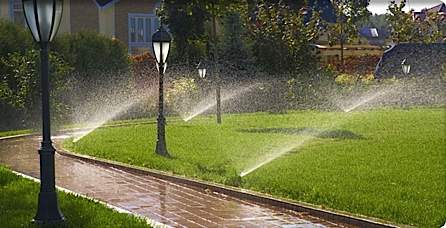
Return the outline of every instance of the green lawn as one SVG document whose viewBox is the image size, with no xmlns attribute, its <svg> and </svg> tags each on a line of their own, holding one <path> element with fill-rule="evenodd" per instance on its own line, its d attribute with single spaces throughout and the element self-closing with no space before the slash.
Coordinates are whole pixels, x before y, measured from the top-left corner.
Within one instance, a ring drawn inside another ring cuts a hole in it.
<svg viewBox="0 0 446 228">
<path fill-rule="evenodd" d="M 154 152 L 156 137 L 156 124 L 143 123 L 126 126 L 98 129 L 78 142 L 66 141 L 64 146 L 72 151 L 140 166 L 173 172 L 173 173 L 241 187 L 326 207 L 384 219 L 399 223 L 428 227 L 438 227 L 446 221 L 446 126 L 445 109 L 425 109 L 400 110 L 384 109 L 372 111 L 347 113 L 339 112 L 298 111 L 285 114 L 270 114 L 264 113 L 224 115 L 223 124 L 218 127 L 213 116 L 199 117 L 189 122 L 170 122 L 167 126 L 167 146 L 173 158 L 169 159 L 157 156 Z M 278 154 L 282 155 L 240 179 L 239 174 L 266 160 L 270 160 Z"/>
<path fill-rule="evenodd" d="M 0 165 L 0 227 L 34 227 L 30 222 L 36 212 L 37 204 L 37 199 L 39 188 L 39 184 L 30 180 L 18 176 Z M 61 210 L 66 219 L 66 227 L 150 227 L 144 220 L 128 214 L 119 213 L 97 202 L 70 194 L 59 192 L 58 197 Z"/>
<path fill-rule="evenodd" d="M 16 135 L 27 134 L 32 133 L 32 130 L 28 130 L 27 129 L 23 130 L 17 130 L 5 131 L 1 131 L 0 133 L 0 137 L 3 137 Z"/>
</svg>

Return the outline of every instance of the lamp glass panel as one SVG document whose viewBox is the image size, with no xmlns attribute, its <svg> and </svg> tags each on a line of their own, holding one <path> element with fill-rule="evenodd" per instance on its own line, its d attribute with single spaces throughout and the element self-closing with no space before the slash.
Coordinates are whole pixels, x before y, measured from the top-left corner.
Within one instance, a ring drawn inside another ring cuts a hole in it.
<svg viewBox="0 0 446 228">
<path fill-rule="evenodd" d="M 167 59 L 168 54 L 170 46 L 170 43 L 168 42 L 163 42 L 162 45 L 162 62 L 165 63 Z"/>
<path fill-rule="evenodd" d="M 163 71 L 163 75 L 166 71 L 167 67 L 167 63 L 164 63 Z M 158 66 L 161 66 L 157 63 L 156 62 L 156 67 L 158 71 L 159 73 L 160 71 L 160 67 Z"/>
<path fill-rule="evenodd" d="M 40 1 L 36 1 L 37 7 L 38 20 L 40 32 L 40 37 L 42 42 L 48 42 L 50 39 L 51 28 L 53 21 L 52 22 L 53 16 L 53 0 L 38 0 Z"/>
<path fill-rule="evenodd" d="M 55 15 L 53 28 L 52 33 L 50 39 L 51 42 L 56 35 L 58 31 L 60 23 L 62 19 L 63 5 L 63 0 L 56 0 L 55 11 Z"/>
<path fill-rule="evenodd" d="M 153 42 L 153 49 L 155 56 L 157 62 L 159 63 L 161 59 L 160 55 L 161 53 L 160 54 L 161 48 L 161 43 L 159 42 Z"/>
<path fill-rule="evenodd" d="M 34 11 L 33 0 L 23 0 L 24 13 L 25 15 L 28 26 L 35 40 L 39 43 L 40 39 L 37 28 L 37 23 L 35 19 L 35 15 Z"/>
<path fill-rule="evenodd" d="M 201 78 L 205 78 L 206 76 L 206 69 L 202 68 L 200 69 L 199 70 L 199 75 Z"/>
<path fill-rule="evenodd" d="M 410 65 L 404 64 L 403 63 L 402 68 L 404 74 L 408 74 L 410 71 Z"/>
</svg>

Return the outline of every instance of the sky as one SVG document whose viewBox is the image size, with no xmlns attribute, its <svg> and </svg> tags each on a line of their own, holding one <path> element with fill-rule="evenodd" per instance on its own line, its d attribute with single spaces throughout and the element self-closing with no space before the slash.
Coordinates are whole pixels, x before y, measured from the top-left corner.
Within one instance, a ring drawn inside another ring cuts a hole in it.
<svg viewBox="0 0 446 228">
<path fill-rule="evenodd" d="M 443 2 L 445 2 L 446 4 L 446 0 L 407 0 L 405 8 L 406 11 L 410 11 L 408 10 L 413 9 L 416 11 L 419 11 L 424 8 L 428 8 L 439 4 Z M 382 14 L 386 13 L 389 3 L 392 0 L 370 0 L 370 3 L 368 7 L 369 11 L 370 11 L 374 14 Z M 399 0 L 394 1 L 399 2 Z"/>
</svg>

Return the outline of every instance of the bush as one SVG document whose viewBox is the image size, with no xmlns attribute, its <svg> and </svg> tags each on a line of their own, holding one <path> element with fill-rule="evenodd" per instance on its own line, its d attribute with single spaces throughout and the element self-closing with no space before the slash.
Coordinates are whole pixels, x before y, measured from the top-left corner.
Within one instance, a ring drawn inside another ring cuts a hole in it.
<svg viewBox="0 0 446 228">
<path fill-rule="evenodd" d="M 194 105 L 198 99 L 200 94 L 198 86 L 194 79 L 190 78 L 180 78 L 171 82 L 168 90 L 166 96 L 166 104 L 173 109 L 178 112 L 183 112 L 187 110 Z"/>
<path fill-rule="evenodd" d="M 356 80 L 357 82 L 357 77 L 356 77 L 353 75 L 345 73 L 338 75 L 335 80 L 336 83 L 342 85 L 350 85 L 355 84 Z"/>
<path fill-rule="evenodd" d="M 27 31 L 25 27 L 17 25 L 9 21 L 4 20 L 0 19 L 0 57 L 4 57 L 13 52 L 18 52 L 22 53 L 32 48 L 33 46 L 33 41 L 29 31 Z"/>
<path fill-rule="evenodd" d="M 110 39 L 104 36 L 91 32 L 81 32 L 74 34 L 66 34 L 61 36 L 55 40 L 54 45 L 52 45 L 52 49 L 56 51 L 73 67 L 76 72 L 85 77 L 91 79 L 104 75 L 122 72 L 128 70 L 130 62 L 128 56 L 127 48 L 119 41 L 114 39 Z"/>
<path fill-rule="evenodd" d="M 3 124 L 14 127 L 33 126 L 37 123 L 40 118 L 39 112 L 40 104 L 40 81 L 39 68 L 40 64 L 39 57 L 39 52 L 32 49 L 23 53 L 16 52 L 0 58 L 0 71 L 2 74 L 0 81 L 0 106 L 8 111 L 0 113 L 1 120 L 6 122 L 1 124 L 3 127 Z M 62 80 L 71 70 L 71 67 L 67 64 L 58 56 L 51 52 L 49 57 L 50 65 L 50 83 L 52 103 L 53 113 L 56 117 L 62 117 L 66 108 L 60 101 L 60 95 L 66 89 Z M 14 113 L 19 113 L 20 115 L 14 117 Z"/>
</svg>

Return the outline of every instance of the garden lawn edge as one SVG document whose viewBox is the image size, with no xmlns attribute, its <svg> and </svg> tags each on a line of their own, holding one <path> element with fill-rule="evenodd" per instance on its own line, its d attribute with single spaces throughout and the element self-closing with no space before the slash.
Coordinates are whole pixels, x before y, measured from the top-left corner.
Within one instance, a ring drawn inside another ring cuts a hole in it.
<svg viewBox="0 0 446 228">
<path fill-rule="evenodd" d="M 115 206 L 103 201 L 78 193 L 62 187 L 56 185 L 56 189 L 62 192 L 75 195 L 76 196 L 91 200 L 95 202 L 99 203 L 105 206 L 106 207 L 116 211 L 120 213 L 130 214 L 136 217 L 140 218 L 144 220 L 150 225 L 153 227 L 158 228 L 164 228 L 169 226 L 151 219 L 134 213 L 125 209 Z M 40 184 L 40 180 L 31 176 L 9 169 L 11 172 L 19 176 L 33 181 Z"/>
<path fill-rule="evenodd" d="M 256 192 L 249 190 L 205 181 L 183 176 L 176 175 L 167 172 L 131 165 L 124 163 L 71 152 L 64 149 L 57 151 L 60 155 L 78 159 L 83 161 L 108 167 L 118 168 L 132 173 L 143 174 L 152 176 L 161 179 L 184 185 L 202 190 L 210 191 L 234 197 L 239 199 L 248 200 L 261 204 L 265 204 L 298 212 L 305 212 L 318 217 L 350 225 L 362 227 L 407 227 L 407 225 L 396 224 L 380 219 L 350 213 L 338 210 L 322 208 L 316 205 L 275 197 L 262 193 Z"/>
</svg>

